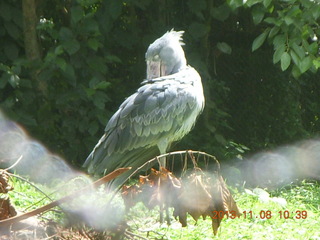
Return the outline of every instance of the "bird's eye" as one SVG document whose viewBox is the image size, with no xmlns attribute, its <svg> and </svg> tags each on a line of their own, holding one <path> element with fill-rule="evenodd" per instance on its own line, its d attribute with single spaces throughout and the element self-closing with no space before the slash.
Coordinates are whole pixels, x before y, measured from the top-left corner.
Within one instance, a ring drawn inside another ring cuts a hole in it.
<svg viewBox="0 0 320 240">
<path fill-rule="evenodd" d="M 160 58 L 158 54 L 154 56 L 153 59 L 154 61 L 158 61 Z"/>
</svg>

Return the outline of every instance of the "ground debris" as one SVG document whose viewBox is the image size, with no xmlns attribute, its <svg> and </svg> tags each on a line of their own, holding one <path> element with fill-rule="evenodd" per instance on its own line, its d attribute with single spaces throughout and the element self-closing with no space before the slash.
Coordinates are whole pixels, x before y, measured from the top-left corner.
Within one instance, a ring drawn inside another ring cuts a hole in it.
<svg viewBox="0 0 320 240">
<path fill-rule="evenodd" d="M 1 170 L 0 168 L 0 193 L 9 193 L 7 192 L 13 190 L 13 188 L 9 183 L 9 177 L 8 173 L 4 170 Z"/>
<path fill-rule="evenodd" d="M 127 211 L 137 203 L 142 202 L 150 209 L 158 205 L 162 209 L 166 209 L 171 206 L 174 210 L 173 215 L 176 219 L 178 218 L 183 227 L 187 226 L 187 214 L 189 214 L 197 221 L 201 216 L 205 219 L 208 215 L 211 219 L 213 232 L 216 235 L 222 219 L 225 215 L 231 213 L 235 216 L 240 216 L 240 212 L 232 196 L 219 172 L 215 171 L 210 173 L 202 171 L 200 168 L 195 168 L 187 175 L 178 179 L 173 173 L 162 167 L 159 171 L 152 169 L 150 174 L 146 176 L 141 176 L 138 184 L 127 186 L 123 186 L 122 191 L 122 195 Z"/>
<path fill-rule="evenodd" d="M 17 215 L 17 213 L 15 209 L 11 203 L 9 198 L 7 197 L 9 196 L 4 195 L 4 197 L 0 197 L 0 220 L 7 219 L 9 218 Z M 5 194 L 12 190 L 13 190 L 13 188 L 9 183 L 9 177 L 8 173 L 4 170 L 0 170 L 0 194 Z"/>
<path fill-rule="evenodd" d="M 11 204 L 10 199 L 7 197 L 3 198 L 0 198 L 0 220 L 6 219 L 17 215 L 17 213 L 15 209 Z"/>
</svg>

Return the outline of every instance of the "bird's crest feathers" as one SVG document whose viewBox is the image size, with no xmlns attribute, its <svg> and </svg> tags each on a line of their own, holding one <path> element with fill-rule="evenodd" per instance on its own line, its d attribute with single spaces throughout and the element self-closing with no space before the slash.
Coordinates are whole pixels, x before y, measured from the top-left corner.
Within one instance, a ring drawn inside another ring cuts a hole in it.
<svg viewBox="0 0 320 240">
<path fill-rule="evenodd" d="M 168 40 L 168 41 L 173 40 L 178 41 L 181 46 L 186 44 L 183 42 L 183 38 L 182 37 L 184 33 L 184 31 L 174 31 L 174 29 L 171 29 L 171 30 L 165 33 L 161 38 Z"/>
</svg>

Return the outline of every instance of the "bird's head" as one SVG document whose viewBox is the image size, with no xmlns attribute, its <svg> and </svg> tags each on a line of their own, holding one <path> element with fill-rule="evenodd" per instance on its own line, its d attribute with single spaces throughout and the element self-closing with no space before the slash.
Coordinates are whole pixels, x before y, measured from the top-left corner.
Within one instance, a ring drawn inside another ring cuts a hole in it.
<svg viewBox="0 0 320 240">
<path fill-rule="evenodd" d="M 146 53 L 147 71 L 147 79 L 151 79 L 176 73 L 182 68 L 186 66 L 186 60 L 184 52 L 182 48 L 183 43 L 182 38 L 184 31 L 176 31 L 172 30 L 167 32 L 161 37 L 154 41 L 148 48 Z"/>
</svg>

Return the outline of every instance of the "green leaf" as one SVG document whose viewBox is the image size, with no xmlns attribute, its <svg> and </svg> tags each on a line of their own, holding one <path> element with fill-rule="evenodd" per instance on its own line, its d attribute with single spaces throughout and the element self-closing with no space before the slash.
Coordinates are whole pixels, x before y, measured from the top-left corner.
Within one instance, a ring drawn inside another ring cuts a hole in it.
<svg viewBox="0 0 320 240">
<path fill-rule="evenodd" d="M 209 26 L 201 23 L 195 22 L 191 24 L 189 28 L 189 31 L 191 35 L 194 39 L 198 39 L 204 36 L 209 32 L 209 28 L 210 28 Z"/>
<path fill-rule="evenodd" d="M 18 75 L 14 74 L 12 74 L 9 79 L 9 82 L 13 88 L 15 88 L 19 86 L 20 79 Z"/>
<path fill-rule="evenodd" d="M 67 66 L 67 65 L 66 61 L 62 58 L 61 57 L 57 57 L 55 60 L 55 62 L 59 68 L 63 71 L 65 71 Z"/>
<path fill-rule="evenodd" d="M 281 67 L 282 71 L 284 71 L 289 67 L 291 62 L 291 58 L 288 52 L 284 52 L 281 57 Z"/>
<path fill-rule="evenodd" d="M 7 84 L 10 77 L 11 76 L 7 73 L 6 73 L 2 74 L 2 75 L 0 79 L 0 89 L 3 89 Z"/>
<path fill-rule="evenodd" d="M 60 40 L 65 41 L 69 41 L 67 40 L 73 39 L 73 35 L 72 31 L 69 28 L 63 27 L 62 26 L 59 32 L 59 36 Z"/>
<path fill-rule="evenodd" d="M 252 51 L 254 51 L 258 49 L 258 48 L 262 46 L 262 45 L 266 39 L 267 36 L 269 32 L 267 29 L 266 31 L 265 31 L 256 38 L 254 40 L 252 46 Z"/>
<path fill-rule="evenodd" d="M 94 121 L 90 123 L 89 126 L 88 131 L 90 134 L 92 136 L 97 133 L 97 132 L 99 129 L 99 125 L 97 121 Z"/>
<path fill-rule="evenodd" d="M 313 64 L 317 70 L 318 69 L 320 68 L 320 59 L 318 56 L 318 58 L 313 60 Z"/>
<path fill-rule="evenodd" d="M 93 88 L 98 89 L 105 89 L 111 85 L 111 83 L 106 81 L 103 81 L 99 83 Z"/>
<path fill-rule="evenodd" d="M 122 63 L 122 61 L 118 56 L 114 55 L 107 55 L 105 58 L 108 63 Z"/>
<path fill-rule="evenodd" d="M 219 134 L 215 134 L 214 136 L 217 142 L 222 143 L 220 144 L 226 145 L 227 141 L 226 140 L 223 136 L 224 135 Z"/>
<path fill-rule="evenodd" d="M 300 67 L 299 68 L 301 72 L 302 73 L 306 72 L 310 67 L 311 69 L 312 64 L 313 64 L 312 60 L 310 56 L 308 56 L 303 59 L 302 60 L 300 63 Z"/>
<path fill-rule="evenodd" d="M 285 44 L 280 45 L 282 46 L 278 46 L 278 47 L 274 53 L 273 56 L 273 63 L 275 64 L 279 62 L 282 56 L 286 49 L 286 48 Z"/>
<path fill-rule="evenodd" d="M 275 36 L 277 36 L 275 35 L 279 32 L 280 28 L 281 27 L 275 26 L 272 28 L 271 29 L 269 33 L 269 36 L 267 37 L 272 38 Z"/>
<path fill-rule="evenodd" d="M 63 72 L 66 77 L 68 81 L 72 86 L 76 86 L 76 77 L 74 69 L 72 65 L 68 64 L 67 65 L 64 72 Z"/>
<path fill-rule="evenodd" d="M 312 11 L 312 15 L 314 19 L 318 19 L 320 16 L 320 5 L 316 6 L 314 6 L 311 11 Z"/>
<path fill-rule="evenodd" d="M 278 26 L 282 25 L 281 24 L 281 22 L 277 19 L 273 17 L 267 17 L 269 18 L 265 18 L 264 21 L 264 22 Z"/>
<path fill-rule="evenodd" d="M 299 69 L 296 65 L 294 65 L 291 72 L 294 78 L 297 79 L 300 77 L 301 73 Z"/>
<path fill-rule="evenodd" d="M 277 47 L 283 45 L 286 43 L 286 36 L 283 34 L 279 34 L 281 35 L 277 35 L 273 40 L 273 44 L 275 48 L 279 48 Z"/>
<path fill-rule="evenodd" d="M 249 6 L 247 7 L 252 7 L 254 5 L 263 1 L 264 0 L 247 0 L 245 3 L 245 5 Z"/>
<path fill-rule="evenodd" d="M 263 0 L 263 4 L 265 8 L 268 8 L 270 5 L 272 1 L 273 0 Z"/>
<path fill-rule="evenodd" d="M 96 35 L 101 35 L 100 32 L 99 28 L 99 24 L 93 19 L 87 19 L 83 24 L 81 30 L 87 33 L 93 34 Z"/>
<path fill-rule="evenodd" d="M 107 8 L 111 17 L 115 20 L 116 19 L 120 16 L 122 10 L 122 6 L 123 2 L 118 0 L 110 0 L 106 1 L 107 3 Z"/>
<path fill-rule="evenodd" d="M 87 59 L 87 62 L 91 70 L 92 69 L 94 71 L 105 74 L 108 70 L 108 68 L 106 64 L 105 65 L 105 61 L 102 57 L 96 56 L 94 56 Z"/>
<path fill-rule="evenodd" d="M 95 38 L 90 38 L 87 42 L 89 47 L 95 51 L 97 51 L 97 50 L 101 45 L 99 41 Z"/>
<path fill-rule="evenodd" d="M 299 46 L 295 43 L 291 43 L 293 44 L 290 44 L 293 50 L 296 52 L 300 59 L 303 59 L 305 55 L 305 51 L 303 50 L 302 46 Z"/>
<path fill-rule="evenodd" d="M 294 21 L 294 19 L 288 16 L 287 15 L 284 19 L 284 20 L 286 24 L 287 25 L 291 25 Z"/>
<path fill-rule="evenodd" d="M 298 66 L 300 65 L 300 60 L 299 56 L 295 53 L 295 51 L 291 49 L 290 51 L 290 55 L 295 65 Z"/>
<path fill-rule="evenodd" d="M 243 0 L 227 0 L 227 2 L 232 9 L 234 10 L 244 5 Z"/>
<path fill-rule="evenodd" d="M 54 54 L 58 56 L 61 55 L 64 51 L 63 46 L 59 45 L 55 48 L 54 53 L 56 53 Z"/>
<path fill-rule="evenodd" d="M 318 42 L 314 42 L 310 44 L 308 48 L 308 52 L 311 54 L 317 54 L 319 47 Z"/>
<path fill-rule="evenodd" d="M 219 42 L 218 44 L 217 42 L 217 48 L 222 52 L 226 54 L 229 54 L 230 55 L 232 51 L 232 49 L 227 43 L 223 42 Z"/>
<path fill-rule="evenodd" d="M 216 19 L 220 21 L 224 21 L 229 17 L 231 10 L 229 6 L 225 3 L 216 8 L 212 8 L 210 11 L 211 16 Z"/>
<path fill-rule="evenodd" d="M 74 6 L 76 7 L 72 7 L 71 10 L 71 19 L 74 24 L 78 23 L 84 16 L 84 12 L 81 6 Z"/>
<path fill-rule="evenodd" d="M 77 40 L 73 39 L 71 40 L 69 40 L 62 43 L 62 45 L 66 51 L 67 51 L 69 55 L 72 55 L 76 53 L 80 48 L 80 44 Z"/>
<path fill-rule="evenodd" d="M 94 97 L 93 100 L 94 105 L 99 109 L 100 109 L 104 110 L 105 106 L 105 104 L 109 99 L 106 94 L 100 91 L 97 91 L 93 97 Z"/>
<path fill-rule="evenodd" d="M 260 6 L 262 5 L 258 5 L 254 6 L 251 12 L 252 13 L 253 21 L 255 25 L 259 24 L 263 19 L 265 14 L 264 9 Z"/>
</svg>

